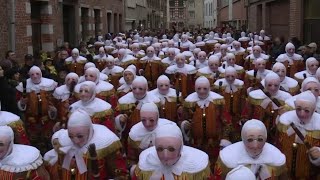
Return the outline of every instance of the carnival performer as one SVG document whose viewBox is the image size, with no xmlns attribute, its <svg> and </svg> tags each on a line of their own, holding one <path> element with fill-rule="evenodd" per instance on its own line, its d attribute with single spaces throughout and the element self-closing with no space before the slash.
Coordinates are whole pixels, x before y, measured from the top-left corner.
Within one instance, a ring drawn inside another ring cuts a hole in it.
<svg viewBox="0 0 320 180">
<path fill-rule="evenodd" d="M 58 152 L 45 155 L 46 159 L 50 159 L 48 167 L 51 177 L 59 176 L 59 179 L 73 179 L 77 180 L 88 179 L 102 179 L 125 178 L 127 177 L 127 173 L 126 164 L 121 152 L 122 147 L 119 138 L 114 133 L 104 126 L 95 124 L 92 124 L 91 117 L 84 111 L 78 110 L 73 112 L 68 120 L 68 129 L 62 129 L 53 134 L 56 136 L 57 147 Z M 54 155 L 51 158 L 50 155 Z"/>
<path fill-rule="evenodd" d="M 44 166 L 41 155 L 39 150 L 31 146 L 26 145 L 14 144 L 14 133 L 12 129 L 8 126 L 0 126 L 0 173 L 1 179 L 8 180 L 30 179 L 43 180 L 50 180 L 49 175 Z"/>
<path fill-rule="evenodd" d="M 65 63 L 68 68 L 69 72 L 74 72 L 80 76 L 84 74 L 84 66 L 87 61 L 87 59 L 86 58 L 79 55 L 79 50 L 76 48 L 74 48 L 71 53 L 72 53 L 71 57 L 67 57 L 69 58 L 65 59 Z"/>
</svg>

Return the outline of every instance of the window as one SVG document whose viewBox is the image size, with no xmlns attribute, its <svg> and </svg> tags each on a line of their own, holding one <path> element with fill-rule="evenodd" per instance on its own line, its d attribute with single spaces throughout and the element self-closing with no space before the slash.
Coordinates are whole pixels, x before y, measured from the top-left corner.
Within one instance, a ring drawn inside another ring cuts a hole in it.
<svg viewBox="0 0 320 180">
<path fill-rule="evenodd" d="M 229 0 L 220 0 L 221 4 L 220 2 L 221 6 L 221 8 L 226 7 L 224 6 L 228 6 L 229 2 Z"/>
<path fill-rule="evenodd" d="M 189 17 L 191 18 L 195 18 L 195 12 L 193 11 L 189 11 Z"/>
</svg>

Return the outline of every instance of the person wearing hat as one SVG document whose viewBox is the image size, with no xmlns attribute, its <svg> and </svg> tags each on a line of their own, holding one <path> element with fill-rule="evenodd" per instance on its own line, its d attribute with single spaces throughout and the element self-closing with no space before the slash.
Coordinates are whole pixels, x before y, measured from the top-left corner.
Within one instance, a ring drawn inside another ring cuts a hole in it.
<svg viewBox="0 0 320 180">
<path fill-rule="evenodd" d="M 39 150 L 31 146 L 26 145 L 14 144 L 14 133 L 12 129 L 8 126 L 0 126 L 0 171 L 1 179 L 11 180 L 24 179 L 33 179 L 46 180 L 50 180 L 49 175 L 44 166 L 43 160 Z"/>
<path fill-rule="evenodd" d="M 278 148 L 271 144 L 267 142 L 267 130 L 264 124 L 259 120 L 255 119 L 251 119 L 246 122 L 243 126 L 241 132 L 241 141 L 240 141 L 228 146 L 220 151 L 219 158 L 215 165 L 215 177 L 220 177 L 217 179 L 224 179 L 226 175 L 230 176 L 232 173 L 232 169 L 236 168 L 240 165 L 246 166 L 253 173 L 255 177 L 254 179 L 259 179 L 263 180 L 270 179 L 286 179 L 286 157 Z"/>
<path fill-rule="evenodd" d="M 220 60 L 218 56 L 213 55 L 209 57 L 208 62 L 208 66 L 198 69 L 197 74 L 198 77 L 203 76 L 205 76 L 210 82 L 210 86 L 212 86 L 216 80 L 224 76 L 225 75 L 223 75 L 225 71 L 221 65 Z"/>
<path fill-rule="evenodd" d="M 194 77 L 196 74 L 196 68 L 190 64 L 186 64 L 186 59 L 184 55 L 180 53 L 175 56 L 175 60 L 176 64 L 174 65 L 169 66 L 165 71 L 165 72 L 171 80 L 171 83 L 174 84 L 175 88 L 180 90 L 182 94 L 183 99 L 184 98 L 193 91 Z"/>
<path fill-rule="evenodd" d="M 294 79 L 290 77 L 286 76 L 286 72 L 287 70 L 283 63 L 277 62 L 273 65 L 272 70 L 273 72 L 279 75 L 280 79 L 280 90 L 286 91 L 292 95 L 296 95 L 297 94 L 299 90 L 299 86 L 298 82 Z M 264 80 L 262 80 L 261 82 L 262 86 L 264 84 Z"/>
<path fill-rule="evenodd" d="M 241 44 L 241 45 L 243 48 L 247 48 L 248 46 L 248 42 L 249 44 L 250 39 L 251 38 L 247 37 L 245 32 L 241 32 L 241 36 L 238 40 Z"/>
<path fill-rule="evenodd" d="M 35 66 L 34 61 L 34 59 L 32 55 L 31 54 L 27 54 L 27 56 L 26 54 L 24 58 L 25 62 L 25 63 L 20 70 L 21 78 L 25 79 L 29 78 L 29 77 L 28 73 L 30 69 L 34 64 Z"/>
<path fill-rule="evenodd" d="M 162 50 L 161 45 L 163 44 L 159 43 L 155 43 L 151 46 L 153 46 L 155 50 L 155 54 L 157 58 L 158 57 L 161 59 L 165 58 L 164 57 L 164 52 Z"/>
<path fill-rule="evenodd" d="M 269 73 L 273 71 L 266 69 L 266 63 L 267 63 L 265 59 L 259 58 L 254 62 L 254 64 L 255 68 L 251 70 L 247 71 L 246 71 L 244 80 L 245 82 L 246 88 L 249 92 L 251 89 L 251 88 L 255 89 L 259 87 L 260 83 L 261 80 L 262 82 L 268 73 Z M 247 89 L 250 88 L 249 90 Z"/>
<path fill-rule="evenodd" d="M 162 59 L 156 56 L 155 50 L 153 46 L 149 46 L 146 51 L 146 56 L 140 59 L 140 66 L 144 75 L 148 81 L 148 85 L 150 89 L 154 89 L 156 86 L 156 81 L 159 76 L 164 73 L 164 67 L 162 67 L 161 60 Z"/>
<path fill-rule="evenodd" d="M 254 174 L 250 169 L 245 166 L 241 165 L 239 165 L 239 166 L 233 169 L 229 172 L 228 173 L 226 177 L 226 180 L 238 180 L 242 179 L 251 180 L 256 180 L 256 178 Z"/>
<path fill-rule="evenodd" d="M 226 61 L 226 58 L 228 46 L 226 44 L 222 44 L 221 46 L 220 44 L 220 52 L 213 54 L 219 57 L 222 62 Z"/>
<path fill-rule="evenodd" d="M 76 100 L 74 89 L 78 82 L 79 78 L 79 76 L 75 73 L 70 73 L 66 76 L 64 84 L 56 88 L 53 93 L 53 98 L 54 96 L 56 103 L 55 101 L 56 106 L 58 109 L 57 121 L 62 124 L 66 125 L 68 117 L 69 112 L 69 108 L 71 104 L 73 104 Z"/>
<path fill-rule="evenodd" d="M 311 57 L 306 60 L 306 66 L 305 64 L 306 70 L 301 71 L 294 74 L 294 78 L 300 83 L 307 77 L 316 77 L 316 72 L 319 66 L 319 62 L 316 58 L 312 57 Z"/>
<path fill-rule="evenodd" d="M 263 87 L 259 87 L 259 89 L 248 92 L 248 98 L 244 108 L 242 112 L 242 119 L 253 119 L 251 118 L 260 119 L 264 123 L 268 130 L 270 139 L 274 138 L 275 132 L 269 132 L 274 129 L 275 125 L 275 121 L 278 115 L 278 111 L 282 109 L 285 104 L 285 100 L 286 100 L 292 97 L 290 94 L 284 91 L 280 90 L 280 77 L 275 73 L 271 72 L 266 75 Z"/>
<path fill-rule="evenodd" d="M 232 67 L 236 69 L 239 79 L 244 79 L 244 68 L 241 66 L 236 64 L 236 58 L 234 54 L 232 53 L 227 53 L 224 59 L 226 60 L 222 63 L 223 70 L 224 69 L 226 69 L 228 67 Z"/>
<path fill-rule="evenodd" d="M 320 112 L 320 102 L 319 98 L 320 92 L 320 83 L 317 78 L 312 77 L 308 77 L 302 82 L 300 91 L 301 93 L 309 90 L 310 91 L 312 92 L 316 99 L 316 107 L 315 112 Z M 294 97 L 288 99 L 285 101 L 286 105 L 286 110 L 293 110 L 295 109 L 295 105 L 294 103 L 296 99 L 299 95 L 300 94 L 293 96 Z"/>
<path fill-rule="evenodd" d="M 105 101 L 100 98 L 97 97 L 97 87 L 95 83 L 91 81 L 84 81 L 76 86 L 76 88 L 79 87 L 78 95 L 80 100 L 77 101 L 70 105 L 69 111 L 72 112 L 76 111 L 78 109 L 84 109 L 89 114 L 91 118 L 93 123 L 104 125 L 114 132 L 113 112 L 112 105 Z"/>
<path fill-rule="evenodd" d="M 178 108 L 182 103 L 181 92 L 177 92 L 174 88 L 170 88 L 170 82 L 169 78 L 165 75 L 161 75 L 157 80 L 157 88 L 149 92 L 152 94 L 160 99 L 160 107 L 159 111 L 160 115 L 161 118 L 165 118 L 174 122 L 178 122 L 182 120 L 181 113 L 177 112 Z"/>
<path fill-rule="evenodd" d="M 160 99 L 159 98 L 154 96 L 148 92 L 148 84 L 146 79 L 142 76 L 137 76 L 132 82 L 131 86 L 132 92 L 130 92 L 120 98 L 119 98 L 117 107 L 116 109 L 118 114 L 115 119 L 115 125 L 119 135 L 120 136 L 122 141 L 123 141 L 124 147 L 126 147 L 128 135 L 130 130 L 132 126 L 136 124 L 141 120 L 140 116 L 140 112 L 141 106 L 145 103 L 153 102 L 154 103 L 158 105 L 160 103 Z"/>
<path fill-rule="evenodd" d="M 205 51 L 200 51 L 198 54 L 197 59 L 195 59 L 189 63 L 189 64 L 194 66 L 197 70 L 204 67 L 208 66 L 208 64 L 207 55 Z"/>
<path fill-rule="evenodd" d="M 21 111 L 25 113 L 25 117 L 26 129 L 28 133 L 31 144 L 39 148 L 42 152 L 46 151 L 49 145 L 45 143 L 47 143 L 47 139 L 51 137 L 52 129 L 55 119 L 57 115 L 57 110 L 54 106 L 53 98 L 52 93 L 57 86 L 57 82 L 51 79 L 43 78 L 42 73 L 40 68 L 34 65 L 29 72 L 30 77 L 24 82 L 22 82 L 16 87 L 17 91 L 17 103 L 18 107 Z"/>
<path fill-rule="evenodd" d="M 152 103 L 146 103 L 141 106 L 141 107 L 140 113 L 141 121 L 133 126 L 130 130 L 128 140 L 128 152 L 127 154 L 128 164 L 133 165 L 137 163 L 138 162 L 139 154 L 144 150 L 152 146 L 154 146 L 155 136 L 156 131 L 162 126 L 166 124 L 174 124 L 175 126 L 175 123 L 166 119 L 160 118 L 159 113 L 159 111 L 157 105 L 151 102 Z"/>
<path fill-rule="evenodd" d="M 96 65 L 92 62 L 87 62 L 86 64 L 85 62 L 84 71 L 84 75 L 80 76 L 79 79 L 78 83 L 80 83 L 86 81 L 85 74 L 86 70 L 91 67 L 97 68 L 96 67 Z M 100 73 L 99 78 L 101 81 L 106 81 L 107 83 L 109 79 L 108 75 L 104 74 L 105 73 Z"/>
<path fill-rule="evenodd" d="M 91 81 L 95 83 L 96 85 L 95 89 L 96 95 L 99 98 L 108 102 L 114 107 L 115 107 L 117 102 L 117 98 L 115 94 L 115 90 L 113 85 L 108 82 L 105 81 L 100 79 L 101 75 L 107 76 L 104 74 L 100 73 L 99 69 L 98 69 L 94 67 L 89 67 L 85 72 L 85 81 Z M 75 86 L 75 93 L 79 94 L 80 87 L 83 82 L 80 83 Z"/>
<path fill-rule="evenodd" d="M 101 71 L 102 70 L 105 68 L 107 55 L 103 46 L 102 45 L 99 49 L 99 54 L 98 54 L 94 56 L 93 57 L 93 61 L 98 69 Z"/>
<path fill-rule="evenodd" d="M 208 153 L 211 162 L 215 163 L 218 154 L 221 147 L 225 147 L 231 144 L 230 139 L 232 123 L 231 125 L 231 118 L 229 114 L 225 109 L 224 105 L 225 101 L 224 97 L 210 90 L 210 84 L 208 79 L 204 77 L 198 77 L 195 83 L 195 92 L 187 96 L 184 101 L 184 111 L 183 111 L 185 119 L 181 124 L 181 128 L 184 136 L 185 142 L 192 145 L 193 147 L 201 149 Z"/>
<path fill-rule="evenodd" d="M 0 126 L 8 126 L 12 128 L 12 129 L 15 133 L 15 143 L 29 145 L 30 143 L 29 139 L 26 133 L 24 124 L 20 117 L 12 113 L 7 111 L 1 110 L 1 100 L 0 103 Z"/>
<path fill-rule="evenodd" d="M 175 51 L 175 49 L 171 48 L 168 48 L 167 52 L 166 53 L 167 58 L 166 56 L 165 58 L 161 60 L 162 66 L 166 67 L 166 68 L 172 65 L 175 65 L 176 64 L 175 59 L 175 54 L 176 56 Z"/>
<path fill-rule="evenodd" d="M 319 176 L 319 171 L 310 163 L 309 157 L 316 160 L 313 153 L 307 154 L 311 151 L 310 147 L 314 146 L 318 146 L 320 142 L 319 136 L 317 135 L 320 131 L 320 115 L 317 113 L 315 113 L 316 105 L 316 99 L 314 95 L 311 91 L 305 91 L 298 95 L 294 102 L 295 106 L 295 110 L 289 111 L 285 113 L 280 116 L 277 125 L 279 145 L 280 150 L 286 155 L 287 160 L 286 164 L 288 169 L 288 173 L 292 178 L 307 179 L 316 179 L 317 176 Z M 295 127 L 291 126 L 292 123 Z"/>
<path fill-rule="evenodd" d="M 45 156 L 47 160 L 51 160 L 48 162 L 48 167 L 51 177 L 55 177 L 59 175 L 59 179 L 74 179 L 78 180 L 85 179 L 104 179 L 125 178 L 127 175 L 126 163 L 121 152 L 122 148 L 119 138 L 111 131 L 107 127 L 97 124 L 93 124 L 89 115 L 80 108 L 72 113 L 68 120 L 67 129 L 62 129 L 56 132 L 53 136 L 54 137 L 53 142 L 59 142 L 58 147 L 54 143 L 53 145 L 58 151 L 59 153 L 46 154 Z M 93 149 L 92 145 L 96 146 Z M 54 156 L 59 156 L 55 158 Z"/>
<path fill-rule="evenodd" d="M 108 76 L 108 82 L 112 84 L 115 88 L 116 90 L 119 86 L 119 79 L 120 79 L 122 74 L 124 70 L 122 67 L 115 65 L 115 60 L 112 56 L 108 56 L 106 59 L 106 64 L 105 68 L 100 72 Z"/>
<path fill-rule="evenodd" d="M 144 50 L 140 50 L 140 46 L 139 43 L 133 43 L 131 46 L 132 51 L 132 55 L 137 58 L 138 58 L 138 60 L 145 56 L 145 54 Z"/>
<path fill-rule="evenodd" d="M 122 73 L 122 77 L 119 79 L 119 83 L 117 84 L 120 84 L 118 90 L 117 88 L 117 92 L 118 98 L 120 98 L 133 90 L 131 88 L 132 83 L 136 77 L 136 66 L 132 65 L 129 65 Z"/>
<path fill-rule="evenodd" d="M 134 170 L 132 174 L 132 179 L 134 180 L 138 179 L 142 180 L 157 179 L 167 179 L 165 180 L 182 179 L 196 180 L 205 179 L 213 179 L 210 169 L 210 164 L 208 156 L 206 153 L 200 150 L 187 146 L 183 144 L 183 137 L 180 129 L 176 125 L 172 124 L 166 124 L 157 129 L 155 137 L 155 145 L 141 152 L 137 166 L 132 168 Z"/>
<path fill-rule="evenodd" d="M 217 92 L 223 96 L 226 101 L 225 106 L 225 110 L 230 114 L 232 122 L 233 129 L 234 129 L 236 133 L 234 133 L 233 139 L 239 139 L 239 137 L 237 137 L 237 133 L 239 133 L 240 131 L 240 127 L 238 121 L 240 118 L 242 107 L 242 106 L 241 102 L 245 101 L 244 95 L 245 95 L 244 83 L 241 79 L 237 79 L 238 75 L 236 69 L 230 66 L 225 69 L 225 78 L 219 79 L 214 83 L 213 87 L 216 93 Z"/>
<path fill-rule="evenodd" d="M 267 55 L 263 53 L 262 54 L 262 50 L 260 46 L 255 45 L 252 49 L 252 53 L 245 58 L 245 60 L 247 64 L 244 68 L 247 70 L 253 69 L 255 61 L 259 58 L 265 59 L 268 63 L 269 61 L 269 55 Z"/>
<path fill-rule="evenodd" d="M 84 66 L 87 61 L 88 60 L 84 57 L 80 56 L 79 51 L 77 48 L 74 48 L 71 52 L 71 56 L 65 59 L 65 63 L 68 68 L 69 72 L 74 72 L 78 74 L 79 76 L 83 75 L 84 71 Z"/>
<path fill-rule="evenodd" d="M 131 64 L 137 65 L 135 64 L 139 63 L 137 62 L 137 58 L 136 58 L 130 54 L 127 53 L 127 49 L 123 48 L 122 48 L 118 50 L 118 56 L 119 57 L 115 58 L 115 64 L 119 66 L 120 66 L 125 69 L 125 68 Z"/>
<path fill-rule="evenodd" d="M 295 53 L 295 47 L 290 41 L 285 47 L 285 49 L 286 53 L 279 55 L 276 59 L 277 62 L 281 62 L 282 63 L 286 66 L 288 74 L 288 76 L 294 77 L 293 76 L 294 74 L 303 69 L 303 63 L 304 65 L 303 57 L 300 55 Z"/>
</svg>

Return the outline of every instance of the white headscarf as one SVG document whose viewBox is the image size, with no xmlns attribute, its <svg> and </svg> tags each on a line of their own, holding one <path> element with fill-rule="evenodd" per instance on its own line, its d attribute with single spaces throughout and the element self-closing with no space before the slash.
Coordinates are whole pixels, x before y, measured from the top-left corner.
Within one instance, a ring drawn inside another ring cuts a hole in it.
<svg viewBox="0 0 320 180">
<path fill-rule="evenodd" d="M 146 78 L 142 76 L 137 76 L 133 81 L 131 86 L 133 87 L 134 83 L 135 85 L 138 84 L 144 84 L 146 86 L 146 90 L 148 90 L 148 83 Z"/>
<path fill-rule="evenodd" d="M 81 101 L 82 105 L 85 106 L 92 102 L 95 98 L 96 96 L 96 84 L 94 82 L 90 81 L 86 81 L 82 83 L 81 84 L 80 89 L 85 86 L 88 86 L 89 87 L 89 91 L 92 92 L 92 95 L 88 102 L 85 102 Z"/>
<path fill-rule="evenodd" d="M 242 165 L 239 165 L 239 166 L 233 169 L 227 174 L 226 179 L 227 180 L 256 180 L 256 178 L 252 171 L 248 168 Z"/>
<path fill-rule="evenodd" d="M 136 66 L 134 65 L 129 65 L 123 72 L 123 76 L 125 71 L 126 72 L 127 71 L 132 73 L 135 79 L 136 75 Z"/>
<path fill-rule="evenodd" d="M 95 83 L 98 84 L 100 79 L 100 73 L 99 69 L 98 69 L 94 67 L 90 67 L 85 71 L 86 73 L 89 72 L 96 74 L 96 78 Z"/>
<path fill-rule="evenodd" d="M 312 57 L 309 57 L 306 61 L 306 70 L 309 74 L 314 75 L 312 74 L 311 73 L 308 66 L 309 66 L 309 64 L 314 62 L 318 62 L 316 58 Z"/>
<path fill-rule="evenodd" d="M 295 50 L 295 46 L 290 42 L 286 44 L 285 48 L 286 54 L 288 57 L 292 57 L 294 55 L 294 51 L 292 55 L 291 56 L 288 52 L 288 51 L 290 48 L 294 48 Z"/>
<path fill-rule="evenodd" d="M 31 73 L 38 72 L 40 74 L 40 78 L 42 78 L 42 73 L 41 69 L 37 66 L 32 66 L 29 71 L 29 76 Z"/>
<path fill-rule="evenodd" d="M 308 102 L 312 104 L 314 110 L 316 107 L 316 99 L 314 95 L 313 95 L 311 91 L 307 90 L 309 91 L 305 91 L 297 95 L 295 102 L 296 101 L 303 101 Z"/>
<path fill-rule="evenodd" d="M 279 75 L 273 72 L 268 73 L 265 77 L 265 87 L 267 87 L 267 83 L 272 80 L 276 80 L 280 82 L 280 78 Z"/>
<path fill-rule="evenodd" d="M 67 84 L 67 80 L 71 78 L 75 78 L 76 80 L 76 84 L 78 82 L 79 78 L 79 77 L 76 73 L 72 72 L 70 74 L 69 72 L 65 78 L 65 84 Z"/>
<path fill-rule="evenodd" d="M 307 90 L 305 89 L 307 84 L 311 82 L 314 82 L 318 84 L 318 87 L 320 85 L 318 79 L 317 79 L 314 77 L 306 77 L 308 78 L 304 79 L 301 85 L 301 89 L 299 90 L 302 92 Z"/>
<path fill-rule="evenodd" d="M 262 121 L 255 119 L 250 119 L 252 120 L 248 120 L 243 126 L 241 131 L 241 135 L 242 141 L 245 141 L 246 139 L 246 134 L 245 134 L 248 130 L 252 129 L 256 129 L 261 131 L 266 139 L 267 137 L 267 130 L 265 126 Z"/>
<path fill-rule="evenodd" d="M 91 67 L 96 67 L 96 65 L 95 64 L 91 62 L 87 62 L 84 67 L 84 70 L 86 70 Z"/>
<path fill-rule="evenodd" d="M 3 137 L 7 138 L 10 142 L 9 147 L 7 152 L 0 162 L 0 168 L 4 162 L 5 163 L 11 159 L 6 159 L 6 158 L 12 151 L 14 140 L 14 133 L 11 127 L 4 125 L 6 126 L 0 126 L 0 137 Z"/>
<path fill-rule="evenodd" d="M 87 144 L 80 148 L 74 145 L 68 146 L 59 149 L 66 153 L 66 154 L 64 158 L 62 167 L 65 169 L 69 170 L 72 158 L 75 157 L 76 163 L 80 174 L 87 172 L 87 167 L 83 158 L 83 154 L 87 151 Z M 71 127 L 89 127 L 90 131 L 89 130 L 89 135 L 87 143 L 90 142 L 90 141 L 93 136 L 93 129 L 92 122 L 90 116 L 84 111 L 79 109 L 74 112 L 71 115 L 68 121 L 68 128 Z"/>
</svg>

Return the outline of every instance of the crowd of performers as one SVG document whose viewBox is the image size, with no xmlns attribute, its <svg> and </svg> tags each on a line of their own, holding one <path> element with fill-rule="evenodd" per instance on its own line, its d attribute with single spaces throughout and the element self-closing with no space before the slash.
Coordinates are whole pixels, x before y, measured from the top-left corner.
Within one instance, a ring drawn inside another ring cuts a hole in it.
<svg viewBox="0 0 320 180">
<path fill-rule="evenodd" d="M 156 179 L 176 180 L 225 179 L 233 180 L 244 179 L 320 179 L 320 104 L 319 61 L 312 56 L 304 61 L 302 56 L 295 53 L 295 46 L 290 42 L 285 45 L 285 53 L 275 57 L 270 57 L 271 40 L 262 29 L 259 35 L 243 35 L 237 41 L 228 34 L 221 36 L 212 32 L 204 36 L 192 37 L 187 33 L 177 34 L 168 40 L 165 34 L 162 38 L 141 37 L 137 33 L 131 38 L 124 39 L 120 34 L 113 41 L 100 39 L 92 46 L 98 50 L 96 54 L 89 53 L 82 56 L 78 49 L 73 49 L 68 53 L 65 49 L 60 66 L 68 70 L 64 82 L 58 84 L 55 80 L 43 77 L 42 69 L 33 65 L 27 72 L 28 78 L 16 86 L 16 102 L 9 102 L 15 104 L 23 114 L 22 118 L 12 113 L 4 111 L 0 111 L 0 177 L 5 180 L 24 179 L 84 180 L 89 179 L 137 179 L 141 180 Z M 4 75 L 1 67 L 0 76 Z"/>
</svg>

